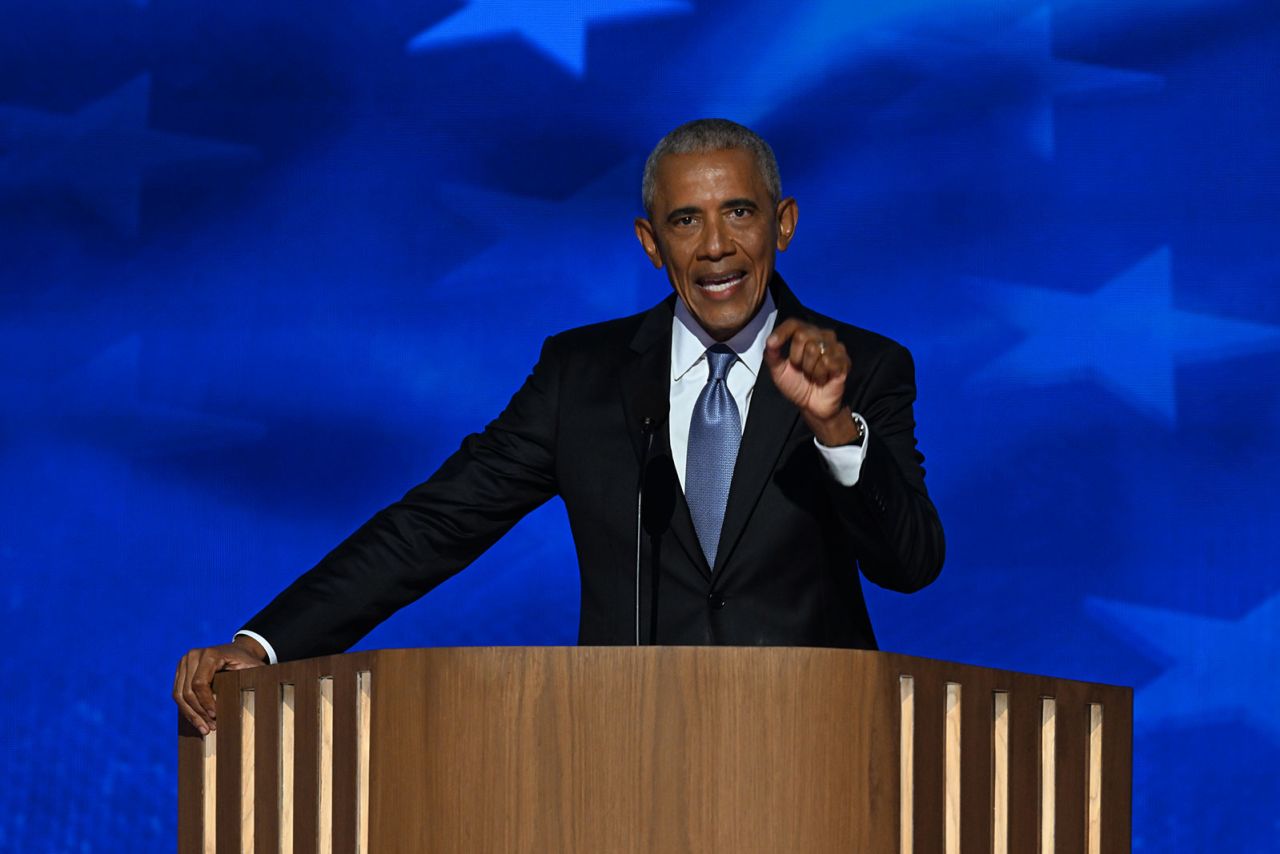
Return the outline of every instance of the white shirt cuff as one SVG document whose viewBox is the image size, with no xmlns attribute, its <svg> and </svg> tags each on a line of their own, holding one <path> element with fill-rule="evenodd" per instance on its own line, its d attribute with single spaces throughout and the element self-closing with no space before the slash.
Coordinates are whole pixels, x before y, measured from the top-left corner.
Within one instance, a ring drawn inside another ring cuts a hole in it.
<svg viewBox="0 0 1280 854">
<path fill-rule="evenodd" d="M 241 630 L 235 633 L 235 637 L 242 636 L 246 636 L 258 642 L 266 652 L 269 664 L 274 665 L 278 663 L 276 652 L 270 643 L 262 636 L 254 632 L 247 630 Z"/>
<path fill-rule="evenodd" d="M 821 444 L 815 437 L 814 442 L 821 456 L 825 461 L 834 479 L 842 486 L 851 487 L 857 484 L 860 475 L 860 471 L 870 439 L 869 427 L 861 415 L 852 412 L 852 417 L 862 428 L 863 438 L 861 444 L 830 447 Z"/>
</svg>

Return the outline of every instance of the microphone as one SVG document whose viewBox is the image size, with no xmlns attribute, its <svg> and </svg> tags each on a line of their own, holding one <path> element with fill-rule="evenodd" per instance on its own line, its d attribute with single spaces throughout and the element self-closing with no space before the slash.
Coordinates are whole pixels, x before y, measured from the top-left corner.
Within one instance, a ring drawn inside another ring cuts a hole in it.
<svg viewBox="0 0 1280 854">
<path fill-rule="evenodd" d="M 646 446 L 640 463 L 637 491 L 636 508 L 635 589 L 635 645 L 641 645 L 641 556 L 643 529 L 643 507 L 646 476 L 652 450 L 654 435 L 659 425 L 666 417 L 669 407 L 669 395 L 667 390 L 654 383 L 646 383 L 638 388 L 632 402 L 632 411 L 636 417 Z"/>
</svg>

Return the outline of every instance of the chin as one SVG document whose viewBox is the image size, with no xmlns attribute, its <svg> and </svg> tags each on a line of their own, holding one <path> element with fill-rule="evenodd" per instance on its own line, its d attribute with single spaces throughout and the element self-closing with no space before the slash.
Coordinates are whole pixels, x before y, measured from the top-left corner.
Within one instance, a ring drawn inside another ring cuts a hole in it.
<svg viewBox="0 0 1280 854">
<path fill-rule="evenodd" d="M 696 315 L 702 326 L 715 337 L 722 340 L 731 337 L 744 327 L 751 319 L 752 313 L 748 311 L 728 312 L 719 311 L 715 312 L 703 312 Z"/>
</svg>

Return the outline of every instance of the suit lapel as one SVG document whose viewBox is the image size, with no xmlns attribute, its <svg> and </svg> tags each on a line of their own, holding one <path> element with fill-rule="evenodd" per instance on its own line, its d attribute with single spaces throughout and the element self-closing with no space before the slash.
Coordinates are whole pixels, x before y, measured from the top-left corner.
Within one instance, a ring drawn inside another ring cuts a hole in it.
<svg viewBox="0 0 1280 854">
<path fill-rule="evenodd" d="M 632 440 L 637 460 L 641 460 L 645 452 L 647 440 L 641 427 L 638 403 L 648 397 L 655 397 L 664 401 L 669 394 L 671 318 L 670 300 L 666 300 L 646 314 L 630 344 L 629 358 L 621 368 L 620 389 L 627 427 Z M 666 433 L 666 407 L 664 403 L 656 430 Z"/>
<path fill-rule="evenodd" d="M 777 389 L 763 364 L 753 392 L 746 426 L 736 461 L 717 553 L 714 575 L 720 578 L 776 465 L 782 450 L 799 416 L 798 411 Z"/>
<path fill-rule="evenodd" d="M 783 397 L 772 380 L 767 364 L 762 362 L 753 391 L 744 434 L 738 452 L 718 548 L 714 576 L 719 583 L 737 544 L 794 428 L 799 417 L 797 408 Z M 770 287 L 778 310 L 775 326 L 790 317 L 808 315 L 776 273 Z"/>
<path fill-rule="evenodd" d="M 666 406 L 670 391 L 671 334 L 675 296 L 673 295 L 646 314 L 630 344 L 631 358 L 621 367 L 620 390 L 629 433 L 632 438 L 638 464 L 644 457 L 647 441 L 641 428 L 637 402 L 656 393 L 664 403 L 663 415 L 656 427 L 651 455 L 651 466 L 667 466 L 669 476 L 655 477 L 652 469 L 649 473 L 646 488 L 646 503 L 659 498 L 651 494 L 652 489 L 669 488 L 675 495 L 663 497 L 672 504 L 669 530 L 705 579 L 710 580 L 711 570 L 699 545 L 688 505 L 675 472 L 670 449 L 669 429 Z"/>
</svg>

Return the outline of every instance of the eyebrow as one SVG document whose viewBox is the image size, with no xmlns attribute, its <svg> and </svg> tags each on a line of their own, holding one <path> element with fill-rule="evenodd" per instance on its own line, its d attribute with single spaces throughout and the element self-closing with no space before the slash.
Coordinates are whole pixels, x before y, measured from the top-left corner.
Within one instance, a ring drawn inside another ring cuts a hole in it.
<svg viewBox="0 0 1280 854">
<path fill-rule="evenodd" d="M 720 206 L 722 210 L 726 210 L 742 208 L 748 208 L 754 210 L 758 209 L 758 205 L 753 200 L 746 198 L 738 198 L 726 201 Z"/>
</svg>

